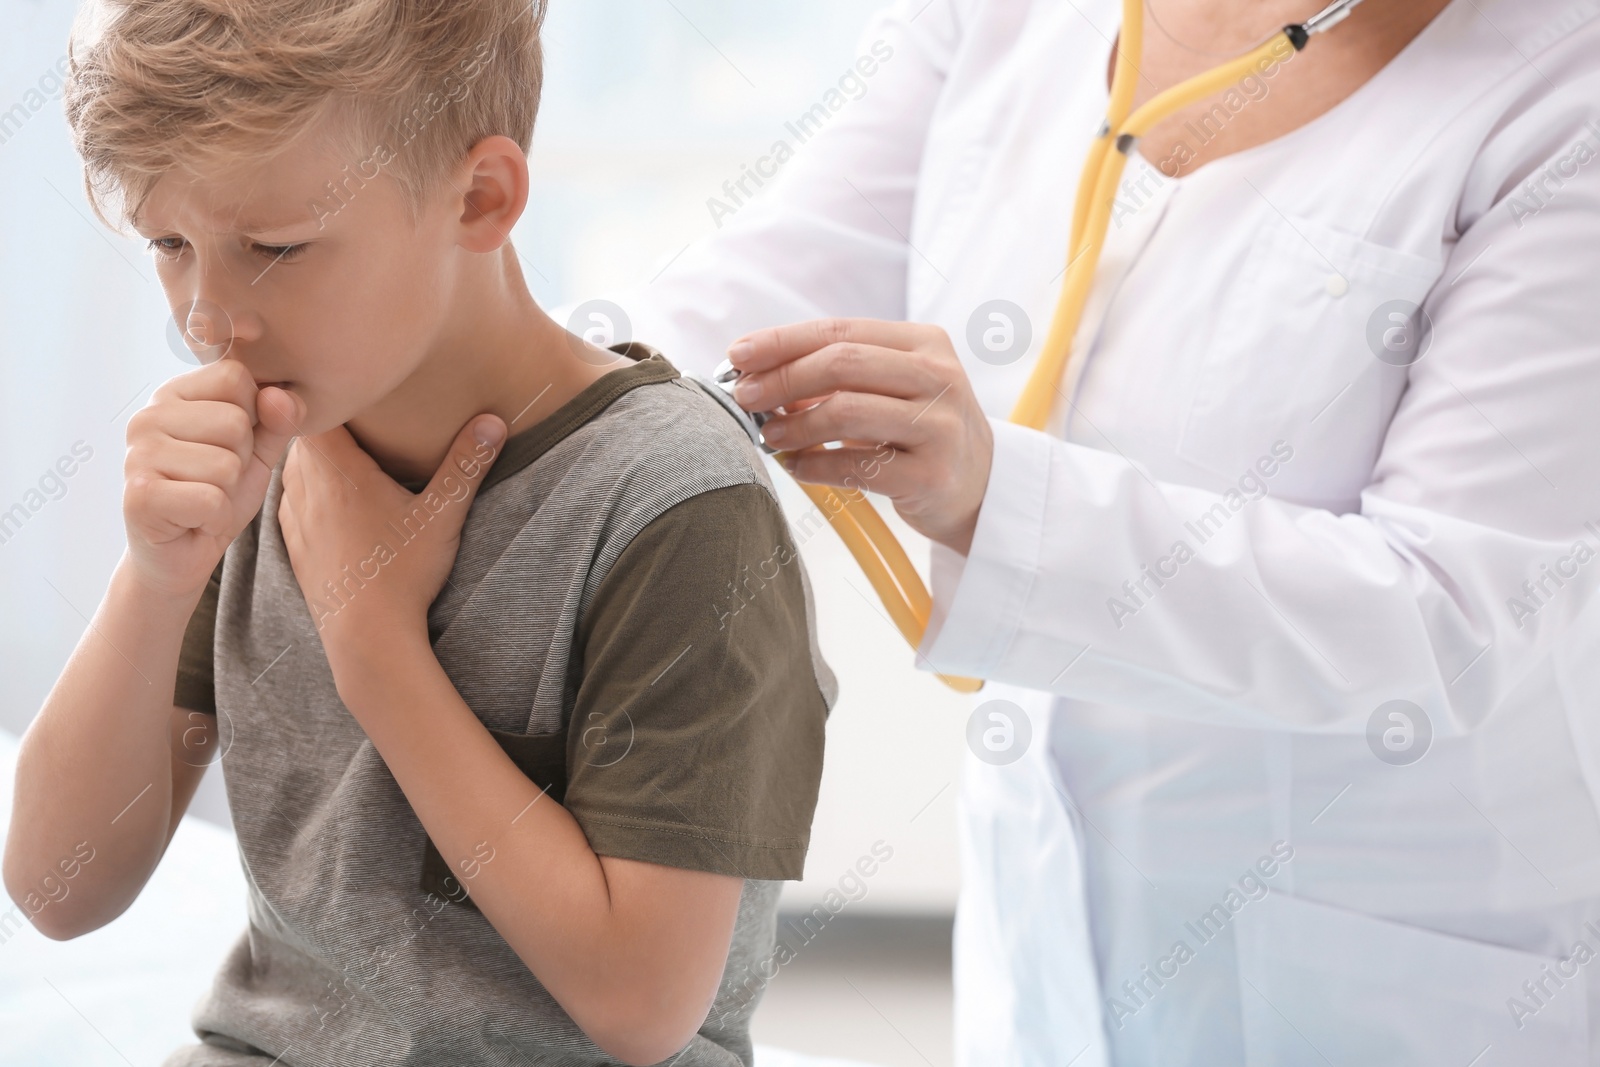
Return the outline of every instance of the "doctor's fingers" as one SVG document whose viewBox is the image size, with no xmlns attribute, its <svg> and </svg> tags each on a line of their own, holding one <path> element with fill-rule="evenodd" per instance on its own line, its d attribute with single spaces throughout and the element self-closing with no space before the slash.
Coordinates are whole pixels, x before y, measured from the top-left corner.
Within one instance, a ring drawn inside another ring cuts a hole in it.
<svg viewBox="0 0 1600 1067">
<path fill-rule="evenodd" d="M 738 369 L 748 372 L 763 372 L 832 345 L 846 343 L 909 350 L 926 343 L 939 328 L 920 324 L 861 318 L 828 318 L 762 329 L 746 335 L 733 343 L 728 350 L 729 358 Z"/>
<path fill-rule="evenodd" d="M 864 440 L 889 443 L 902 450 L 912 450 L 928 442 L 937 425 L 918 415 L 927 408 L 916 402 L 857 392 L 838 392 L 815 406 L 793 414 L 774 415 L 761 427 L 765 441 L 774 447 L 792 450 L 835 441 Z"/>
<path fill-rule="evenodd" d="M 854 342 L 833 343 L 764 372 L 745 373 L 735 385 L 735 398 L 749 410 L 770 410 L 783 405 L 799 408 L 806 400 L 842 390 L 875 394 L 909 400 L 938 394 L 945 386 L 937 361 L 920 352 Z"/>
<path fill-rule="evenodd" d="M 922 486 L 916 471 L 910 469 L 903 453 L 886 444 L 832 449 L 813 448 L 786 456 L 786 465 L 797 481 L 809 483 L 845 487 L 877 493 L 896 500 Z"/>
</svg>

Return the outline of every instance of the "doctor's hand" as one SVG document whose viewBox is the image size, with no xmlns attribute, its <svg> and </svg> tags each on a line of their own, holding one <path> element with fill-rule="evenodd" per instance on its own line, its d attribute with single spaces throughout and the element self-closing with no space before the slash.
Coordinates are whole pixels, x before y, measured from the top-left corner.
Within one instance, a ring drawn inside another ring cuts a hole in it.
<svg viewBox="0 0 1600 1067">
<path fill-rule="evenodd" d="M 786 467 L 802 482 L 867 489 L 890 497 L 900 515 L 918 532 L 964 555 L 969 550 L 988 483 L 994 436 L 946 331 L 935 326 L 864 319 L 825 319 L 756 331 L 730 345 L 729 359 L 743 373 L 735 387 L 735 397 L 746 410 L 774 412 L 762 429 L 766 442 L 774 448 L 799 452 Z M 844 446 L 833 450 L 817 447 L 836 440 Z"/>
</svg>

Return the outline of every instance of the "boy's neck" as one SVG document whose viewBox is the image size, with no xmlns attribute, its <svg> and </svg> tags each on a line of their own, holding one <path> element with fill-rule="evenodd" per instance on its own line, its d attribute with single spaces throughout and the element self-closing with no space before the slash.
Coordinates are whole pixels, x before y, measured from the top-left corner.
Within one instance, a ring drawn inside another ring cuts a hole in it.
<svg viewBox="0 0 1600 1067">
<path fill-rule="evenodd" d="M 508 425 L 508 436 L 523 432 L 544 420 L 593 381 L 627 364 L 626 359 L 606 363 L 546 314 L 527 291 L 509 241 L 502 247 L 502 259 L 465 307 L 457 307 L 436 340 L 434 349 L 411 377 L 386 398 L 344 423 L 354 438 L 385 472 L 400 483 L 426 483 L 435 474 L 462 428 L 472 417 L 485 412 L 496 414 Z"/>
</svg>

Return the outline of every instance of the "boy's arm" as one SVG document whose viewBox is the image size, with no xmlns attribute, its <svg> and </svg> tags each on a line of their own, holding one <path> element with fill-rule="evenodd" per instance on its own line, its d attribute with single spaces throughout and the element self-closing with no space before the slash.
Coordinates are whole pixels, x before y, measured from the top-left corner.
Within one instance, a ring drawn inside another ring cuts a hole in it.
<svg viewBox="0 0 1600 1067">
<path fill-rule="evenodd" d="M 20 745 L 3 865 L 4 888 L 41 932 L 55 939 L 69 939 L 105 925 L 131 905 L 160 860 L 203 771 L 216 726 L 176 700 L 175 687 L 184 640 L 198 605 L 215 594 L 208 582 L 228 544 L 259 512 L 271 471 L 287 449 L 302 402 L 288 395 L 289 409 L 257 404 L 260 391 L 238 360 L 220 360 L 162 383 L 148 405 L 129 419 L 124 512 L 129 544 L 114 572 L 105 598 Z"/>
<path fill-rule="evenodd" d="M 631 1064 L 657 1063 L 681 1049 L 702 1025 L 724 972 L 744 878 L 799 878 L 820 778 L 825 703 L 812 668 L 802 580 L 781 511 L 763 486 L 751 484 L 703 493 L 675 506 L 636 535 L 608 573 L 578 631 L 584 673 L 568 738 L 568 784 L 563 804 L 541 794 L 460 698 L 432 652 L 425 627 L 408 624 L 364 642 L 365 653 L 343 657 L 333 669 L 342 699 L 372 739 L 432 839 L 480 910 L 580 1027 L 607 1052 Z"/>
<path fill-rule="evenodd" d="M 5 889 L 42 934 L 62 940 L 104 926 L 132 903 L 166 849 L 174 797 L 170 736 L 181 709 L 173 706 L 173 685 L 183 633 L 198 597 L 176 598 L 145 588 L 124 557 L 112 576 L 107 594 L 20 744 L 5 856 Z"/>
<path fill-rule="evenodd" d="M 656 1064 L 683 1046 L 700 1026 L 711 1004 L 726 959 L 742 886 L 739 878 L 596 855 L 569 810 L 548 798 L 520 771 L 459 696 L 423 636 L 388 645 L 394 660 L 341 681 L 341 697 L 367 732 L 432 839 L 484 915 L 574 1021 L 605 1051 L 630 1064 Z"/>
<path fill-rule="evenodd" d="M 132 903 L 163 855 L 177 821 L 197 785 L 204 766 L 184 766 L 172 746 L 188 728 L 188 711 L 173 704 L 173 683 L 183 636 L 198 596 L 174 597 L 146 587 L 124 558 L 115 571 L 106 596 L 20 745 L 15 778 L 15 799 L 6 841 L 3 883 L 39 931 L 56 940 L 73 938 L 110 922 Z"/>
</svg>

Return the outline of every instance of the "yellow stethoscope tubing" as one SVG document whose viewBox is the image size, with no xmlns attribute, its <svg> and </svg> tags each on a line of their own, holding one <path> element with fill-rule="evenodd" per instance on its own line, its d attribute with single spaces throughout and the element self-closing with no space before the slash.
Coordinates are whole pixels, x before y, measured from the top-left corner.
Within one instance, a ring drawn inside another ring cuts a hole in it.
<svg viewBox="0 0 1600 1067">
<path fill-rule="evenodd" d="M 1066 276 L 1041 353 L 1008 421 L 1042 431 L 1049 417 L 1053 397 L 1069 366 L 1072 340 L 1080 320 L 1104 244 L 1117 189 L 1132 143 L 1165 117 L 1246 77 L 1264 60 L 1279 57 L 1282 37 L 1299 50 L 1287 27 L 1247 53 L 1158 94 L 1130 116 L 1143 40 L 1143 0 L 1123 0 L 1123 18 L 1106 121 L 1086 157 L 1075 197 Z M 931 595 L 888 525 L 859 491 L 797 481 L 852 553 L 906 641 L 914 648 L 920 646 L 931 616 Z M 984 680 L 939 674 L 941 682 L 960 693 L 981 690 Z M 776 452 L 780 463 L 794 457 L 795 451 Z"/>
<path fill-rule="evenodd" d="M 883 518 L 859 492 L 851 489 L 840 491 L 826 485 L 798 482 L 816 507 L 823 513 L 859 564 L 902 635 L 915 647 L 931 616 L 931 597 L 904 549 Z M 961 692 L 975 692 L 982 687 L 982 680 L 939 674 L 938 678 L 949 687 Z M 780 461 L 793 453 L 777 453 Z"/>
<path fill-rule="evenodd" d="M 1037 360 L 1008 421 L 1037 430 L 1044 430 L 1059 383 L 1064 380 L 1071 352 L 1071 343 L 1090 291 L 1115 201 L 1115 193 L 1127 161 L 1126 153 L 1112 147 L 1124 136 L 1135 140 L 1168 115 L 1229 86 L 1254 71 L 1258 62 L 1278 56 L 1285 33 L 1276 34 L 1253 51 L 1155 96 L 1124 122 L 1115 120 L 1116 108 L 1125 107 L 1113 89 L 1112 113 L 1090 151 L 1079 186 L 1067 272 L 1052 323 Z M 1138 61 L 1130 57 L 1130 68 L 1125 68 L 1120 44 L 1114 84 Z M 1124 7 L 1139 12 L 1142 0 L 1124 0 Z M 1083 190 L 1091 186 L 1090 175 L 1095 175 L 1092 194 L 1085 196 Z"/>
<path fill-rule="evenodd" d="M 1068 264 L 1078 257 L 1085 222 L 1098 183 L 1090 178 L 1100 174 L 1106 153 L 1115 140 L 1110 131 L 1120 126 L 1130 110 L 1136 86 L 1138 60 L 1142 55 L 1143 13 L 1141 0 L 1123 0 L 1123 23 L 1119 38 L 1106 119 L 1100 134 L 1091 145 L 1082 170 L 1076 192 L 1071 235 L 1068 245 Z"/>
</svg>

